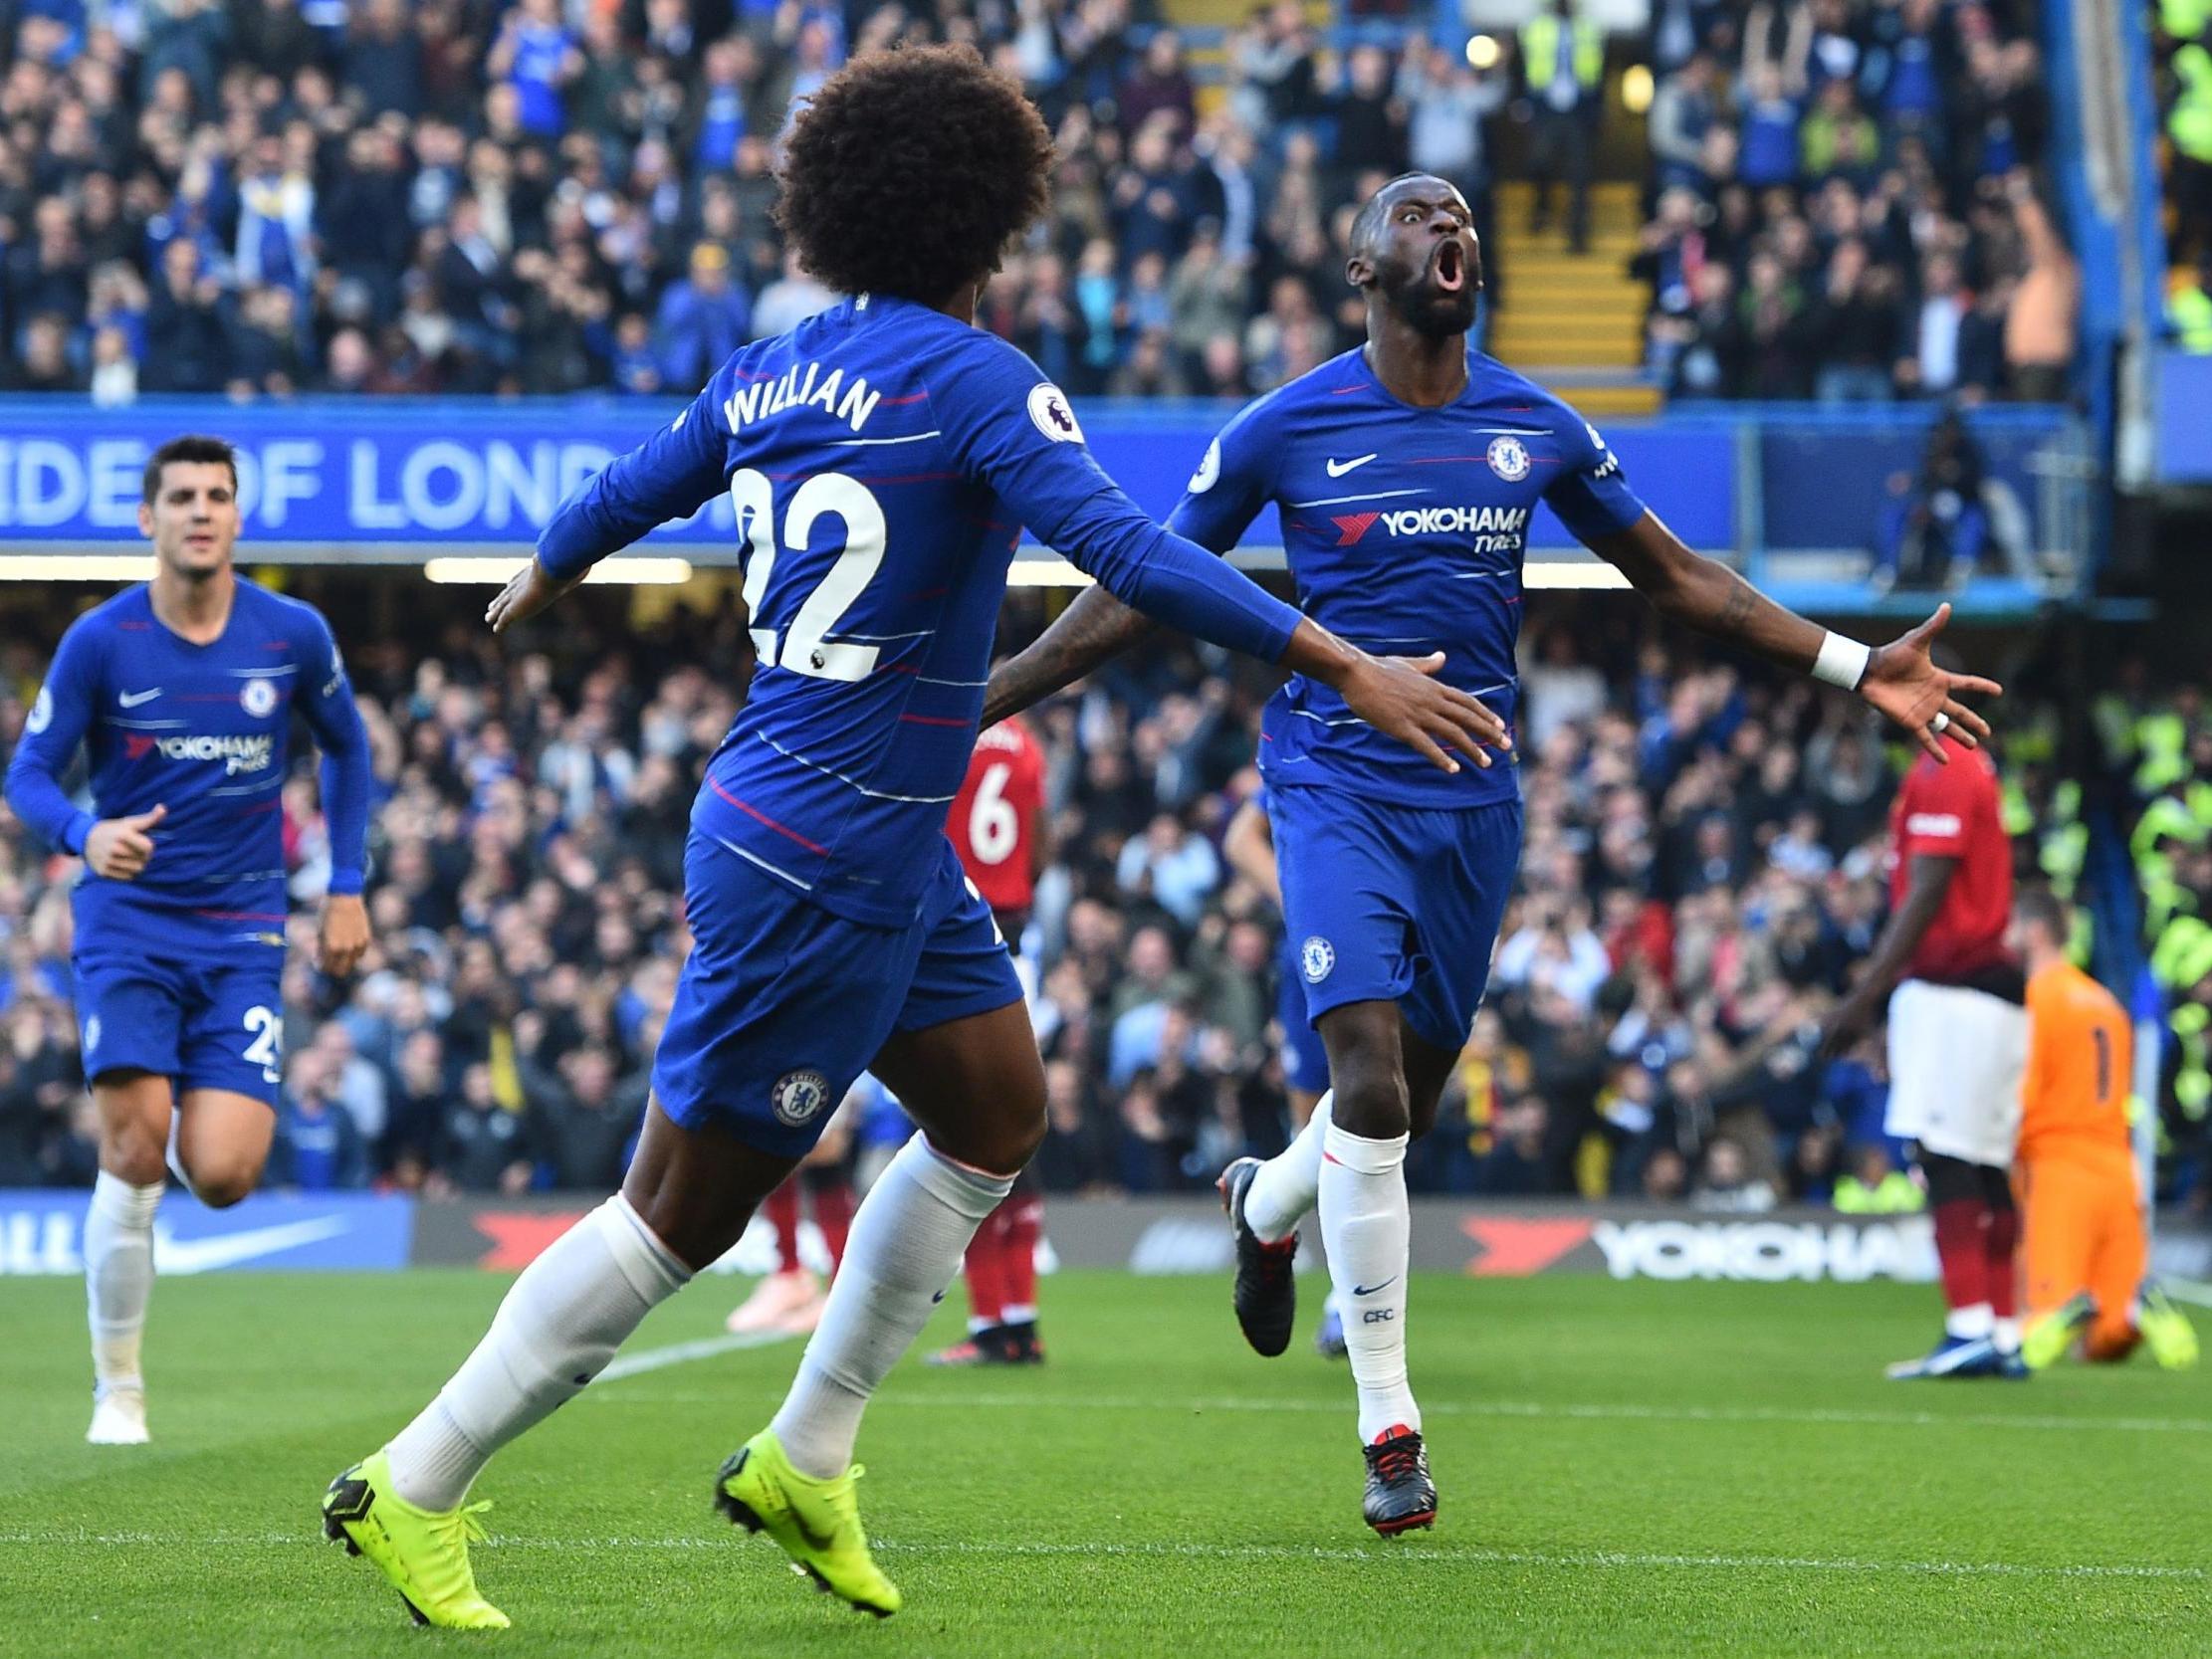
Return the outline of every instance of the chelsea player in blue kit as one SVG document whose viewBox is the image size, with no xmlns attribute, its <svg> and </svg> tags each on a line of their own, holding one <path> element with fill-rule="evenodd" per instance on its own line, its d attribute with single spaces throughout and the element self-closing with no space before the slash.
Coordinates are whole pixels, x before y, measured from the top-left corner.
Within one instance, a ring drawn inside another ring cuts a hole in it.
<svg viewBox="0 0 2212 1659">
<path fill-rule="evenodd" d="M 1859 693 L 1938 754 L 1944 728 L 1970 743 L 1988 727 L 1953 696 L 1997 687 L 1935 669 L 1927 649 L 1948 608 L 1891 645 L 1870 651 L 1774 605 L 1722 564 L 1693 554 L 1636 500 L 1604 440 L 1561 401 L 1467 345 L 1482 274 L 1466 202 L 1445 180 L 1408 174 L 1364 203 L 1354 224 L 1346 279 L 1366 296 L 1368 341 L 1250 405 L 1210 446 L 1169 524 L 1218 552 L 1230 549 L 1265 504 L 1276 504 L 1300 608 L 1358 644 L 1395 653 L 1444 653 L 1446 678 L 1510 720 L 1518 705 L 1515 662 L 1528 520 L 1540 501 L 1669 618 Z M 1292 1332 L 1297 1221 L 1317 1204 L 1358 1393 L 1367 1523 L 1386 1536 L 1433 1524 L 1438 1504 L 1406 1364 L 1408 1206 L 1402 1166 L 1410 1137 L 1426 1134 L 1485 987 L 1492 947 L 1518 863 L 1522 811 L 1511 768 L 1426 773 L 1371 739 L 1328 687 L 1295 676 L 1266 708 L 1259 744 L 1289 933 L 1308 1015 L 1326 1048 L 1330 1091 L 1291 1145 L 1270 1161 L 1238 1160 L 1220 1182 L 1239 1251 L 1234 1307 L 1247 1340 L 1264 1355 L 1281 1353 Z M 1137 639 L 1148 626 L 1106 591 L 1085 592 L 1036 644 L 993 674 L 985 723 L 1023 709 Z"/>
<path fill-rule="evenodd" d="M 75 994 L 84 1065 L 100 1119 L 100 1168 L 83 1237 L 97 1389 L 90 1441 L 138 1444 L 147 1438 L 140 1345 L 153 1274 L 151 1221 L 163 1190 L 164 1154 L 202 1202 L 227 1207 L 257 1186 L 272 1141 L 281 1071 L 286 873 L 280 808 L 292 715 L 303 717 L 324 752 L 323 793 L 332 860 L 318 943 L 325 972 L 349 973 L 369 941 L 361 896 L 370 777 L 368 744 L 330 627 L 316 610 L 235 576 L 232 551 L 240 526 L 235 460 L 222 440 L 187 436 L 157 449 L 145 469 L 139 528 L 154 544 L 155 575 L 85 614 L 65 634 L 5 777 L 9 805 L 53 846 L 83 857 L 87 870 L 73 893 Z M 81 744 L 89 750 L 93 810 L 82 809 L 60 785 Z"/>
<path fill-rule="evenodd" d="M 922 1126 L 861 1204 L 825 1311 L 782 1409 L 722 1468 L 715 1501 L 734 1522 L 769 1535 L 821 1587 L 882 1616 L 902 1599 L 871 1557 L 854 1503 L 852 1453 L 865 1402 L 920 1329 L 1044 1132 L 1043 1072 L 1008 952 L 943 831 L 970 759 L 1006 573 L 1024 523 L 1133 603 L 1225 646 L 1288 665 L 1439 767 L 1484 761 L 1503 728 L 1477 702 L 1412 665 L 1358 652 L 1145 518 L 1092 462 L 1067 401 L 1019 351 L 973 326 L 975 299 L 1008 242 L 1044 210 L 1053 145 L 1016 84 L 965 49 L 900 50 L 854 60 L 801 108 L 787 142 L 778 215 L 803 264 L 850 300 L 731 358 L 673 423 L 566 501 L 489 617 L 502 633 L 540 611 L 607 554 L 726 493 L 745 548 L 744 593 L 755 663 L 744 709 L 708 765 L 686 854 L 686 911 L 694 941 L 655 1062 L 646 1126 L 621 1191 L 557 1241 L 515 1282 L 487 1336 L 433 1402 L 382 1450 L 337 1477 L 324 1502 L 327 1531 L 372 1560 L 421 1620 L 479 1628 L 508 1622 L 477 1590 L 467 1556 L 469 1484 L 495 1451 L 583 1389 L 650 1310 L 735 1243 L 757 1204 L 795 1166 L 862 1070 L 872 1072 Z"/>
</svg>

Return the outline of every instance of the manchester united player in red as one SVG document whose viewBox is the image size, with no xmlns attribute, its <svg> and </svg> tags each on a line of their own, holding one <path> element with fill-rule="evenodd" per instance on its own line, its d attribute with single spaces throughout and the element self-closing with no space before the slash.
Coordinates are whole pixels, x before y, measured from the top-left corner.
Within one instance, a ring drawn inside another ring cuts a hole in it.
<svg viewBox="0 0 2212 1659">
<path fill-rule="evenodd" d="M 1885 1130 L 1915 1143 L 1929 1193 L 1947 1311 L 1943 1338 L 1927 1356 L 1890 1366 L 1891 1377 L 2026 1376 L 2020 1357 L 2014 1256 L 2020 1229 L 2010 1181 L 2028 1040 L 2024 973 L 2005 945 L 2012 903 L 2011 845 L 2002 823 L 1997 773 L 1988 752 L 1944 738 L 1948 764 L 1923 753 L 1907 773 L 1891 809 L 1891 915 L 1855 988 L 1830 1017 L 1825 1041 L 1829 1053 L 1850 1045 L 1879 1018 L 1886 997 L 1890 1093 Z"/>
<path fill-rule="evenodd" d="M 1035 880 L 1047 857 L 1043 752 L 1024 722 L 1015 717 L 982 732 L 946 824 L 970 882 L 991 909 L 1013 952 L 1017 972 L 1028 985 L 1034 969 L 1021 950 L 1021 935 L 1034 901 Z M 1041 1233 L 1042 1193 L 1032 1169 L 1025 1169 L 1005 1199 L 978 1230 L 965 1255 L 964 1271 L 971 1307 L 969 1339 L 932 1356 L 937 1364 L 1037 1363 L 1044 1357 L 1037 1335 L 1035 1250 Z"/>
</svg>

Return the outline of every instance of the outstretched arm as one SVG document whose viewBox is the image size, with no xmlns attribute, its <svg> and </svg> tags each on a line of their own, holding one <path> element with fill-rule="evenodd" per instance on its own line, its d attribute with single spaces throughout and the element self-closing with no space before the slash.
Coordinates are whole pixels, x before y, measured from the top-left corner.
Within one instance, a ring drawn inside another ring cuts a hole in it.
<svg viewBox="0 0 2212 1659">
<path fill-rule="evenodd" d="M 987 728 L 1054 694 L 1157 631 L 1160 625 L 1120 600 L 1104 587 L 1095 585 L 1083 590 L 1037 640 L 991 671 L 981 723 Z"/>
<path fill-rule="evenodd" d="M 1648 512 L 1625 529 L 1584 537 L 1594 552 L 1619 568 L 1660 614 L 1706 635 L 1740 645 L 1777 664 L 1853 691 L 1910 733 L 1938 760 L 1946 760 L 1939 734 L 1946 732 L 1970 748 L 1990 732 L 1987 722 L 1956 699 L 1963 693 L 2001 696 L 2001 687 L 1987 679 L 1948 673 L 1932 663 L 1930 645 L 1950 616 L 1947 603 L 1922 624 L 1888 644 L 1871 649 L 1821 628 L 1765 596 L 1729 567 L 1691 551 L 1654 515 Z"/>
<path fill-rule="evenodd" d="M 1096 465 L 1063 398 L 1017 350 L 978 333 L 957 384 L 933 402 L 951 453 L 969 476 L 989 485 L 1019 520 L 1126 604 L 1182 631 L 1288 669 L 1335 689 L 1354 715 L 1450 772 L 1460 769 L 1448 748 L 1486 767 L 1485 747 L 1505 742 L 1504 725 L 1471 697 L 1434 679 L 1442 656 L 1414 661 L 1376 658 L 1338 638 L 1221 562 L 1205 547 L 1150 520 Z"/>
<path fill-rule="evenodd" d="M 715 428 L 721 379 L 718 374 L 673 423 L 587 480 L 562 503 L 539 538 L 536 556 L 512 577 L 487 608 L 486 619 L 495 633 L 504 633 L 543 610 L 583 580 L 599 560 L 640 538 L 664 522 L 691 515 L 723 487 L 723 447 Z"/>
</svg>

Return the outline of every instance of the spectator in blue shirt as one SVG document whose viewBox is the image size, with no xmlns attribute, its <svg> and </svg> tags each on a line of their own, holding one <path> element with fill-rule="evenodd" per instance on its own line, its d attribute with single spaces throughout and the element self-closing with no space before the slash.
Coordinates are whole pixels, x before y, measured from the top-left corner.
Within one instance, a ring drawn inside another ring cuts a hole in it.
<svg viewBox="0 0 2212 1659">
<path fill-rule="evenodd" d="M 663 375 L 669 390 L 691 396 L 746 339 L 750 307 L 745 293 L 732 281 L 730 253 L 717 243 L 701 242 L 691 253 L 688 279 L 674 284 L 663 297 L 656 323 L 656 346 Z"/>
<path fill-rule="evenodd" d="M 1172 813 L 1156 815 L 1142 838 L 1133 838 L 1123 847 L 1117 863 L 1117 881 L 1124 893 L 1138 893 L 1148 885 L 1153 898 L 1187 927 L 1195 927 L 1220 877 L 1219 863 L 1211 841 L 1184 826 Z"/>
<path fill-rule="evenodd" d="M 513 85 L 519 98 L 519 122 L 525 130 L 540 137 L 557 137 L 565 130 L 564 88 L 583 70 L 582 56 L 560 17 L 558 0 L 524 0 L 510 13 L 485 63 L 490 76 Z"/>
<path fill-rule="evenodd" d="M 335 1101 L 335 1076 L 323 1064 L 323 1057 L 311 1048 L 301 1050 L 291 1058 L 288 1097 L 280 1108 L 269 1177 L 272 1185 L 309 1191 L 330 1191 L 362 1187 L 367 1181 L 366 1155 L 360 1132 L 350 1113 Z"/>
<path fill-rule="evenodd" d="M 662 392 L 664 385 L 659 362 L 654 352 L 651 328 L 644 315 L 631 311 L 620 318 L 616 330 L 612 375 L 616 389 L 631 396 L 656 396 Z"/>
<path fill-rule="evenodd" d="M 1780 67 L 1764 62 L 1751 71 L 1749 96 L 1742 125 L 1736 176 L 1756 189 L 1793 183 L 1799 173 L 1802 103 L 1788 94 Z"/>
<path fill-rule="evenodd" d="M 749 48 L 739 40 L 723 40 L 709 46 L 704 57 L 703 80 L 697 100 L 691 148 L 693 161 L 703 170 L 727 170 L 733 165 L 739 143 L 748 129 L 744 91 Z"/>
</svg>

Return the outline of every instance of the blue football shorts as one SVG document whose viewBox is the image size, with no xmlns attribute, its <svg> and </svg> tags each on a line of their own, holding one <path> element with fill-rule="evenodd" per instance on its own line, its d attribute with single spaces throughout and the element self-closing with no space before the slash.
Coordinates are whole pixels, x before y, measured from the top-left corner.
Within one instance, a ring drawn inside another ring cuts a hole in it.
<svg viewBox="0 0 2212 1659">
<path fill-rule="evenodd" d="M 1517 873 L 1522 829 L 1522 803 L 1515 797 L 1466 809 L 1418 808 L 1377 802 L 1329 787 L 1269 785 L 1268 807 L 1284 896 L 1287 944 L 1311 1023 L 1338 1006 L 1369 1000 L 1396 1001 L 1413 1033 L 1435 1046 L 1455 1052 L 1463 1046 L 1485 990 L 1498 928 Z"/>
<path fill-rule="evenodd" d="M 167 958 L 87 940 L 82 933 L 72 962 L 84 1073 L 90 1084 L 118 1071 L 141 1071 L 168 1077 L 176 1094 L 205 1089 L 240 1094 L 274 1107 L 279 1097 L 283 1051 L 282 946 L 238 943 L 230 960 Z"/>
<path fill-rule="evenodd" d="M 684 966 L 653 1068 L 653 1090 L 665 1114 L 685 1129 L 720 1123 L 749 1144 L 775 1156 L 799 1158 L 816 1142 L 830 1115 L 893 1033 L 921 1030 L 1021 1001 L 1023 992 L 990 909 L 969 885 L 950 841 L 941 839 L 941 858 L 917 920 L 904 928 L 869 925 L 836 916 L 696 830 L 685 848 L 685 895 L 694 947 Z"/>
<path fill-rule="evenodd" d="M 1307 1008 L 1305 987 L 1299 967 L 1299 938 L 1286 927 L 1278 968 L 1279 982 L 1277 1016 L 1283 1035 L 1281 1056 L 1285 1081 L 1290 1088 L 1317 1095 L 1330 1088 L 1327 1053 Z"/>
</svg>

